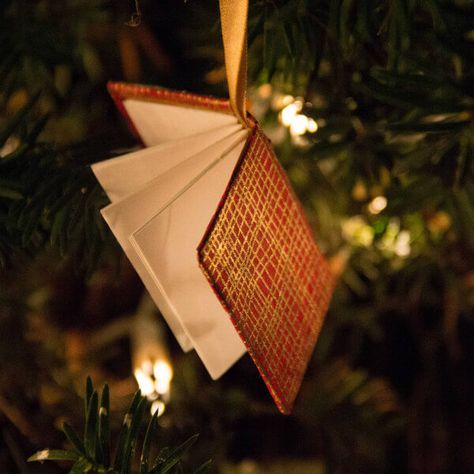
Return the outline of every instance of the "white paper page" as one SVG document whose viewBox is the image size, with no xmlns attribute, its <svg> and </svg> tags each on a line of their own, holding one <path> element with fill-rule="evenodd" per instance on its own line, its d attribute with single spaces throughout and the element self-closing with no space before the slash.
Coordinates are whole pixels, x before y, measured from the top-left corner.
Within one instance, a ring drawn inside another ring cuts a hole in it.
<svg viewBox="0 0 474 474">
<path fill-rule="evenodd" d="M 172 303 L 196 350 L 213 379 L 218 378 L 232 366 L 246 351 L 245 347 L 233 325 L 229 316 L 216 296 L 198 263 L 197 248 L 216 210 L 216 207 L 226 188 L 244 145 L 243 141 L 240 146 L 234 148 L 179 195 L 161 212 L 130 237 L 130 241 L 147 267 L 156 284 Z"/>
<path fill-rule="evenodd" d="M 192 349 L 192 343 L 188 339 L 186 329 L 182 327 L 181 323 L 173 304 L 162 294 L 130 243 L 128 238 L 136 230 L 144 225 L 196 176 L 211 163 L 228 150 L 231 145 L 242 142 L 242 148 L 248 133 L 240 128 L 240 131 L 216 143 L 151 181 L 146 187 L 127 197 L 102 209 L 102 214 L 137 272 L 140 276 L 150 294 L 159 308 L 181 346 L 186 351 Z M 161 251 L 160 247 L 156 247 L 156 251 Z M 218 204 L 216 200 L 214 209 Z"/>
<path fill-rule="evenodd" d="M 234 133 L 242 128 L 240 124 L 236 123 L 222 126 L 214 130 L 205 132 L 185 138 L 166 142 L 94 164 L 92 170 L 111 201 L 114 202 L 140 189 L 156 177 L 225 137 Z"/>
<path fill-rule="evenodd" d="M 125 99 L 123 104 L 144 143 L 148 146 L 152 146 L 167 141 L 182 138 L 218 128 L 225 125 L 229 125 L 237 123 L 236 117 L 232 114 L 191 107 L 171 105 L 148 101 L 133 99 Z"/>
</svg>

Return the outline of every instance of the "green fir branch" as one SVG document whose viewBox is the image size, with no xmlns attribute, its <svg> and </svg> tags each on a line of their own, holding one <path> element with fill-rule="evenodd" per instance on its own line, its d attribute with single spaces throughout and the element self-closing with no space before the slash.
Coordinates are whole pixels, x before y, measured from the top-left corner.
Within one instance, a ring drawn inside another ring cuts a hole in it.
<svg viewBox="0 0 474 474">
<path fill-rule="evenodd" d="M 115 452 L 115 460 L 111 461 L 112 457 L 108 441 L 104 442 L 110 438 L 108 423 L 101 425 L 101 417 L 108 413 L 108 403 L 109 391 L 107 385 L 103 386 L 100 407 L 98 401 L 98 393 L 93 388 L 91 379 L 87 378 L 85 403 L 86 409 L 86 417 L 83 441 L 66 422 L 63 427 L 63 431 L 73 447 L 69 450 L 46 449 L 40 451 L 29 457 L 28 462 L 61 461 L 70 461 L 74 463 L 70 471 L 77 474 L 129 474 L 134 472 L 134 451 L 139 441 L 141 430 L 143 426 L 145 409 L 149 407 L 147 400 L 141 396 L 140 391 L 135 394 L 129 409 L 123 420 L 122 429 Z M 139 474 L 163 474 L 172 472 L 174 468 L 181 469 L 180 464 L 181 460 L 198 438 L 196 434 L 174 449 L 166 448 L 166 455 L 159 454 L 152 463 L 149 462 L 152 442 L 156 432 L 157 424 L 157 411 L 148 422 L 140 457 Z M 194 472 L 205 472 L 209 466 L 210 461 L 198 466 Z"/>
</svg>

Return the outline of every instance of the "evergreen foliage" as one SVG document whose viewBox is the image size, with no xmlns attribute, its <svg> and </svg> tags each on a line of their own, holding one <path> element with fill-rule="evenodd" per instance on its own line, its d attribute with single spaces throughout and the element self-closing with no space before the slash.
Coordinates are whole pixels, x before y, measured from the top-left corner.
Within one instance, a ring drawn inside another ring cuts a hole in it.
<svg viewBox="0 0 474 474">
<path fill-rule="evenodd" d="M 468 472 L 474 469 L 470 440 L 474 439 L 472 403 L 474 312 L 474 4 L 467 0 L 251 0 L 249 23 L 249 82 L 252 111 L 257 109 L 316 231 L 318 240 L 343 273 L 291 422 L 281 422 L 279 435 L 290 439 L 294 425 L 315 443 L 310 445 L 331 472 Z M 104 260 L 117 263 L 121 254 L 98 212 L 108 201 L 90 172 L 89 164 L 124 152 L 136 144 L 120 124 L 104 89 L 108 79 L 160 84 L 172 88 L 226 95 L 216 1 L 142 0 L 140 28 L 126 26 L 135 8 L 134 2 L 25 0 L 4 0 L 0 5 L 0 263 L 3 284 L 26 262 L 45 255 L 75 260 L 59 278 L 80 266 L 93 275 L 103 271 Z M 275 423 L 258 390 L 250 384 L 240 391 L 227 381 L 212 386 L 198 377 L 199 369 L 181 366 L 182 380 L 177 377 L 174 416 L 178 425 L 213 428 L 219 461 L 236 451 L 227 432 L 246 433 L 245 428 Z M 317 122 L 319 129 L 296 140 L 279 123 L 279 109 L 272 102 L 277 94 L 303 98 L 303 113 Z M 25 314 L 0 291 L 0 319 L 5 328 L 26 327 Z M 276 430 L 270 429 L 266 438 L 257 432 L 253 445 L 277 451 Z M 96 431 L 77 443 L 90 451 L 103 436 Z M 0 355 L 7 361 L 12 338 L 0 333 Z M 254 374 L 244 364 L 233 375 L 245 382 Z M 385 197 L 386 207 L 373 213 L 371 206 L 375 198 Z M 273 87 L 270 96 L 261 93 L 268 83 Z M 66 327 L 82 324 L 71 316 Z M 0 393 L 8 391 L 8 381 L 2 380 Z M 16 346 L 28 343 L 19 336 L 14 339 Z M 12 291 L 23 302 L 25 291 Z"/>
<path fill-rule="evenodd" d="M 115 459 L 111 462 L 110 433 L 109 420 L 110 412 L 109 389 L 105 384 L 99 401 L 98 393 L 94 390 L 91 379 L 87 378 L 85 408 L 85 424 L 83 441 L 69 424 L 64 423 L 63 430 L 71 446 L 69 450 L 49 449 L 38 451 L 27 460 L 41 462 L 48 460 L 55 461 L 69 461 L 74 463 L 70 471 L 73 474 L 106 474 L 130 474 L 134 465 L 134 456 L 148 403 L 146 399 L 141 396 L 140 391 L 136 392 L 129 409 L 123 420 L 122 427 L 115 451 Z M 140 457 L 139 474 L 164 474 L 168 472 L 183 472 L 179 461 L 197 439 L 198 435 L 193 436 L 174 449 L 163 448 L 152 463 L 150 460 L 150 448 L 156 434 L 158 414 L 156 410 L 148 423 Z M 209 461 L 193 470 L 193 474 L 204 473 Z"/>
</svg>

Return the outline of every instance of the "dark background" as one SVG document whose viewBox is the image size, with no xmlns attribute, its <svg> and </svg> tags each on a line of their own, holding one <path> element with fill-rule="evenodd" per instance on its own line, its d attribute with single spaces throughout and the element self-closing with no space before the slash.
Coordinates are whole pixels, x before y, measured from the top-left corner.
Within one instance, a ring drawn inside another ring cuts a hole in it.
<svg viewBox="0 0 474 474">
<path fill-rule="evenodd" d="M 249 36 L 249 104 L 269 134 L 312 223 L 320 245 L 338 268 L 339 284 L 292 416 L 278 415 L 248 355 L 217 382 L 211 381 L 194 353 L 184 355 L 161 322 L 175 374 L 170 402 L 160 422 L 159 445 L 178 443 L 197 431 L 202 437 L 186 461 L 193 466 L 212 456 L 214 471 L 234 473 L 400 472 L 431 473 L 474 472 L 474 352 L 474 243 L 473 4 L 467 1 L 270 1 L 250 1 Z M 136 386 L 132 374 L 129 325 L 144 289 L 97 213 L 108 202 L 89 171 L 89 164 L 136 146 L 106 92 L 107 80 L 125 80 L 221 96 L 227 95 L 216 0 L 142 0 L 142 22 L 136 29 L 125 24 L 135 9 L 133 1 L 95 1 L 3 0 L 0 9 L 0 131 L 8 130 L 9 142 L 3 143 L 2 156 L 32 137 L 35 125 L 46 117 L 42 132 L 11 166 L 0 160 L 0 470 L 5 473 L 62 472 L 56 464 L 28 465 L 23 460 L 39 449 L 64 445 L 59 428 L 64 419 L 82 431 L 82 400 L 87 374 L 100 386 L 107 379 L 111 387 L 115 433 Z M 319 130 L 299 141 L 277 120 L 283 95 L 304 98 L 304 113 L 318 121 Z M 387 197 L 387 208 L 374 215 L 368 206 L 377 195 Z M 15 119 L 38 90 L 41 94 L 21 121 Z M 410 237 L 408 254 L 396 246 L 405 230 Z M 106 339 L 115 321 L 126 318 L 116 338 Z M 81 198 L 81 189 L 92 190 L 90 199 Z"/>
</svg>

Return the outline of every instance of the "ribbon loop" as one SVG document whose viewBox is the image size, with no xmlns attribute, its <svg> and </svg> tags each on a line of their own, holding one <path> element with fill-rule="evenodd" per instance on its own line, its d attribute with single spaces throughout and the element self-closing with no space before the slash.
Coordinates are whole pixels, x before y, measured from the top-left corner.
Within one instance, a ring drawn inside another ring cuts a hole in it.
<svg viewBox="0 0 474 474">
<path fill-rule="evenodd" d="M 247 32 L 248 0 L 220 0 L 220 10 L 226 72 L 229 92 L 230 105 L 233 111 L 245 127 L 249 127 L 246 114 L 246 92 L 247 70 Z"/>
</svg>

